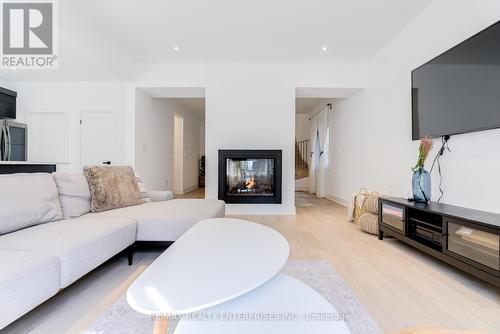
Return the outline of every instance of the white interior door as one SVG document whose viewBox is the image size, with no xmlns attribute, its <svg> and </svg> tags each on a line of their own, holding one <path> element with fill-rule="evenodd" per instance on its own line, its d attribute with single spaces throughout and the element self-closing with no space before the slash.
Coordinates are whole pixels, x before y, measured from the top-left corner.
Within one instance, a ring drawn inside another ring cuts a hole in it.
<svg viewBox="0 0 500 334">
<path fill-rule="evenodd" d="M 50 162 L 65 163 L 69 162 L 68 130 L 69 125 L 66 112 L 29 112 L 28 116 L 29 124 L 29 140 L 30 160 L 34 162 Z"/>
<path fill-rule="evenodd" d="M 115 152 L 116 145 L 115 126 L 112 112 L 82 112 L 81 115 L 81 166 L 92 165 L 99 165 L 105 162 L 115 163 Z"/>
<path fill-rule="evenodd" d="M 174 193 L 179 194 L 184 194 L 184 172 L 183 174 L 184 168 L 184 118 L 179 115 L 174 114 L 174 148 L 173 171 L 173 189 Z"/>
</svg>

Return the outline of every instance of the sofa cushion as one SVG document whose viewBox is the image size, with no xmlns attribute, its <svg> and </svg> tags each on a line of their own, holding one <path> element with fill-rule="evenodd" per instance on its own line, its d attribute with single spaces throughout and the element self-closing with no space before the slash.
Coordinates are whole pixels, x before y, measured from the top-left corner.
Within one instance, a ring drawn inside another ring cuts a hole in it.
<svg viewBox="0 0 500 334">
<path fill-rule="evenodd" d="M 16 231 L 26 227 L 58 220 L 62 219 L 62 213 L 56 185 L 51 175 L 47 173 L 36 173 L 32 174 L 18 174 L 0 175 L 0 234 Z"/>
<path fill-rule="evenodd" d="M 71 218 L 78 217 L 91 211 L 91 195 L 86 177 L 81 173 L 60 172 L 56 172 L 52 174 L 58 189 L 60 204 L 61 202 L 62 213 L 65 218 Z"/>
<path fill-rule="evenodd" d="M 138 223 L 136 240 L 140 241 L 174 241 L 198 221 L 209 218 L 224 217 L 225 213 L 225 204 L 223 201 L 206 199 L 175 199 L 168 201 L 147 203 L 137 206 L 118 209 L 100 213 L 92 213 L 82 216 L 80 219 L 87 217 L 121 217 L 133 219 Z"/>
<path fill-rule="evenodd" d="M 140 204 L 144 203 L 140 195 L 140 190 L 133 171 L 130 166 L 85 166 L 84 173 L 88 182 L 92 198 L 91 209 L 92 212 L 98 212 Z"/>
<path fill-rule="evenodd" d="M 47 254 L 32 251 L 14 250 L 6 250 L 2 249 L 0 252 L 0 261 L 1 265 L 0 274 L 0 330 L 58 292 L 60 285 L 60 270 L 58 258 Z"/>
<path fill-rule="evenodd" d="M 66 220 L 40 225 L 27 229 L 0 236 L 0 249 L 7 249 L 29 250 L 41 252 L 58 258 L 60 262 L 60 288 L 66 287 L 130 245 L 134 243 L 136 234 L 136 224 L 133 220 L 114 218 L 106 219 L 90 219 Z"/>
</svg>

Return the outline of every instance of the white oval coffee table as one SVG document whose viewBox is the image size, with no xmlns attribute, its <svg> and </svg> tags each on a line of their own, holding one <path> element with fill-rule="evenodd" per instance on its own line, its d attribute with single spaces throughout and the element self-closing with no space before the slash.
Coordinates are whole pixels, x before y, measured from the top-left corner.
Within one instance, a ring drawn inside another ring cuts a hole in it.
<svg viewBox="0 0 500 334">
<path fill-rule="evenodd" d="M 198 313 L 190 315 L 190 319 L 180 321 L 175 330 L 174 334 L 250 334 L 260 333 L 287 334 L 346 334 L 350 332 L 342 318 L 336 311 L 332 305 L 313 289 L 301 282 L 284 274 L 278 274 L 268 282 L 252 291 L 240 297 Z"/>
<path fill-rule="evenodd" d="M 132 308 L 139 312 L 157 317 L 161 315 L 168 316 L 190 314 L 223 303 L 240 296 L 260 286 L 276 275 L 282 268 L 288 259 L 289 247 L 285 238 L 273 229 L 262 225 L 238 219 L 224 218 L 216 218 L 200 221 L 185 233 L 147 268 L 133 283 L 127 291 L 127 301 Z M 155 322 L 155 331 L 163 331 L 166 326 L 166 320 Z"/>
</svg>

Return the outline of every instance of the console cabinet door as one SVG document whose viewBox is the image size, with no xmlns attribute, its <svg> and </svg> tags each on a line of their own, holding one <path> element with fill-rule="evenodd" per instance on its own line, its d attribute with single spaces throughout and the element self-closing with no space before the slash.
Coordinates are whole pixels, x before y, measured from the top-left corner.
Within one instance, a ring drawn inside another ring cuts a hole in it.
<svg viewBox="0 0 500 334">
<path fill-rule="evenodd" d="M 385 225 L 391 228 L 396 230 L 405 236 L 406 227 L 405 229 L 405 208 L 400 206 L 385 202 L 382 202 L 381 207 L 381 222 Z"/>
<path fill-rule="evenodd" d="M 459 221 L 460 220 L 446 219 L 445 222 L 446 228 L 447 240 L 445 252 L 449 255 L 462 260 L 481 269 L 489 271 L 493 270 L 493 273 L 499 276 L 500 264 L 500 235 L 499 230 Z"/>
</svg>

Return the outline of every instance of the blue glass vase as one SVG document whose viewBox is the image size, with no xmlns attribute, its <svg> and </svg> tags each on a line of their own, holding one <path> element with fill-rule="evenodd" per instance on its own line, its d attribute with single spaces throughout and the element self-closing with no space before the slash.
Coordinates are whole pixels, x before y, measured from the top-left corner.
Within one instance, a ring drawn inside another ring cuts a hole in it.
<svg viewBox="0 0 500 334">
<path fill-rule="evenodd" d="M 412 185 L 413 197 L 415 202 L 419 202 L 426 203 L 431 200 L 431 177 L 429 173 L 424 168 L 420 168 L 413 172 Z"/>
</svg>

